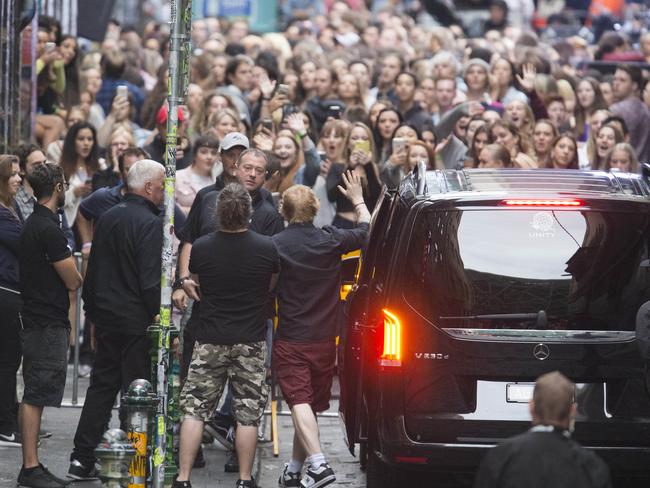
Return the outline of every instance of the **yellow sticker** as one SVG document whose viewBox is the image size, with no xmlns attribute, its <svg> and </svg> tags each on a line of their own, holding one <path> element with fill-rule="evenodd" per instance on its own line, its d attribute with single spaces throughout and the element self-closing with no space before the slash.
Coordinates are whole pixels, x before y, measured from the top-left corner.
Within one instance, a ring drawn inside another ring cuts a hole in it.
<svg viewBox="0 0 650 488">
<path fill-rule="evenodd" d="M 159 416 L 158 419 L 158 435 L 161 436 L 165 434 L 165 427 L 164 418 L 163 416 Z"/>
<path fill-rule="evenodd" d="M 147 444 L 147 432 L 129 432 L 128 435 L 129 440 L 131 440 L 133 446 L 136 450 L 136 456 L 134 459 L 140 456 L 146 456 Z"/>
<path fill-rule="evenodd" d="M 169 326 L 171 322 L 171 311 L 169 308 L 165 308 L 161 310 L 161 321 L 160 323 L 166 326 Z"/>
<path fill-rule="evenodd" d="M 154 466 L 159 466 L 163 463 L 165 458 L 164 454 L 160 448 L 156 448 L 155 453 L 154 451 L 153 462 Z"/>
</svg>

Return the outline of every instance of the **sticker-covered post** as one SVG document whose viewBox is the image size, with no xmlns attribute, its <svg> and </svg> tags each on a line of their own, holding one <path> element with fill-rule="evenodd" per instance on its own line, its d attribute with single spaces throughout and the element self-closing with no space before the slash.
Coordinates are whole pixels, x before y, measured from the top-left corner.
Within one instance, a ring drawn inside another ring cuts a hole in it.
<svg viewBox="0 0 650 488">
<path fill-rule="evenodd" d="M 165 185 L 161 288 L 160 322 L 157 336 L 156 390 L 158 403 L 154 423 L 154 435 L 155 441 L 152 454 L 153 488 L 160 488 L 171 485 L 175 468 L 168 466 L 170 457 L 167 451 L 173 448 L 171 440 L 168 436 L 170 429 L 168 418 L 169 395 L 168 390 L 168 374 L 170 373 L 171 299 L 173 276 L 173 242 L 174 226 L 176 155 L 178 140 L 178 112 L 184 100 L 184 85 L 188 75 L 184 72 L 189 66 L 185 61 L 191 24 L 188 20 L 191 13 L 191 0 L 172 0 L 171 3 L 169 71 L 168 82 L 168 111 L 165 162 Z"/>
</svg>

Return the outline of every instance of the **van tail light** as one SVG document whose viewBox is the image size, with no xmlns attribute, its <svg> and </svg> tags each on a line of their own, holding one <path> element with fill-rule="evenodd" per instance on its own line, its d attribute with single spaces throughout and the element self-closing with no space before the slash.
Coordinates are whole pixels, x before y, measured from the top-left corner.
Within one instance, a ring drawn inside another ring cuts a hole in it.
<svg viewBox="0 0 650 488">
<path fill-rule="evenodd" d="M 508 199 L 501 202 L 502 205 L 516 207 L 579 207 L 584 205 L 583 201 L 576 199 Z"/>
<path fill-rule="evenodd" d="M 381 366 L 394 367 L 400 367 L 402 363 L 401 360 L 402 333 L 402 326 L 398 317 L 387 309 L 383 309 L 384 323 L 384 331 L 383 350 L 379 362 Z"/>
</svg>

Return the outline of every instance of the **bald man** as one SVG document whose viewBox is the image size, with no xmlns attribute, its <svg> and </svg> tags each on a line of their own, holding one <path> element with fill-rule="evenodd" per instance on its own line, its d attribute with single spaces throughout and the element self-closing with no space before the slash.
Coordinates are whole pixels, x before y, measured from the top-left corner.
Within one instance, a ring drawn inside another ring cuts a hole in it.
<svg viewBox="0 0 650 488">
<path fill-rule="evenodd" d="M 560 488 L 606 488 L 612 486 L 608 467 L 596 454 L 587 450 L 571 439 L 571 433 L 577 410 L 574 384 L 559 372 L 552 372 L 538 378 L 530 405 L 530 410 L 533 427 L 525 433 L 506 440 L 487 454 L 481 464 L 474 483 L 475 488 L 547 487 Z"/>
</svg>

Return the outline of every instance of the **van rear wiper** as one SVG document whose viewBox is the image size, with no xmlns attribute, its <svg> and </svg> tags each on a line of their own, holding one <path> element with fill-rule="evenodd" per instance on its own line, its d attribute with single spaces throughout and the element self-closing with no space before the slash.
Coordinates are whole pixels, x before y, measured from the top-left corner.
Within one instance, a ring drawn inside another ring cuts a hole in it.
<svg viewBox="0 0 650 488">
<path fill-rule="evenodd" d="M 441 320 L 509 320 L 516 321 L 520 320 L 525 321 L 535 321 L 538 328 L 545 328 L 548 324 L 548 316 L 544 310 L 540 310 L 538 313 L 522 313 L 500 314 L 489 314 L 465 316 L 450 316 L 440 317 Z"/>
</svg>

